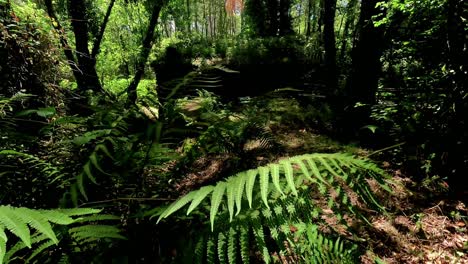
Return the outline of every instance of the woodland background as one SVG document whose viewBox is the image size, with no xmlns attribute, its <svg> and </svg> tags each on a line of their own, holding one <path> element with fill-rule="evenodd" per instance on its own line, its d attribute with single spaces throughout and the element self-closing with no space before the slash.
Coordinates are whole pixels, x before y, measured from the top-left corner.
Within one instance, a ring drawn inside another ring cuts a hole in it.
<svg viewBox="0 0 468 264">
<path fill-rule="evenodd" d="M 0 0 L 0 263 L 388 263 L 468 263 L 468 245 L 466 197 L 467 158 L 467 56 L 468 2 L 457 0 L 53 0 Z"/>
</svg>

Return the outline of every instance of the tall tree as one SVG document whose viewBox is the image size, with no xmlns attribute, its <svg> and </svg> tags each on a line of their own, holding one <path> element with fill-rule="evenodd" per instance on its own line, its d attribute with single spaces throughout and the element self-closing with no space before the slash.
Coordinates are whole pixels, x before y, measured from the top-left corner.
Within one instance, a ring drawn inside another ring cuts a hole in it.
<svg viewBox="0 0 468 264">
<path fill-rule="evenodd" d="M 367 124 L 370 114 L 371 107 L 376 101 L 376 94 L 381 67 L 380 59 L 382 50 L 383 40 L 382 42 L 383 34 L 380 28 L 376 28 L 373 23 L 372 17 L 380 12 L 376 7 L 378 0 L 361 0 L 360 15 L 355 34 L 354 47 L 351 54 L 352 60 L 352 64 L 350 73 L 346 81 L 345 89 L 343 95 L 342 100 L 336 102 L 335 107 L 337 111 L 342 111 L 341 118 L 338 122 L 339 129 L 342 129 L 346 137 L 351 137 L 357 133 L 361 127 Z M 357 102 L 361 103 L 361 107 L 356 107 Z"/>
<path fill-rule="evenodd" d="M 382 29 L 375 27 L 371 18 L 381 11 L 375 6 L 380 0 L 361 0 L 360 16 L 357 27 L 357 37 L 355 46 L 352 52 L 352 71 L 350 76 L 347 81 L 346 87 L 346 91 L 352 105 L 357 102 L 368 104 L 374 104 L 376 99 L 376 93 L 378 85 L 378 81 L 381 68 L 380 58 L 382 53 L 383 35 Z"/>
<path fill-rule="evenodd" d="M 312 16 L 314 12 L 315 3 L 313 1 L 315 0 L 308 0 L 307 3 L 308 3 L 307 7 L 306 18 L 306 25 L 305 34 L 308 38 L 311 36 L 312 30 L 311 19 L 312 21 Z"/>
<path fill-rule="evenodd" d="M 245 16 L 243 28 L 248 30 L 254 36 L 266 37 L 283 36 L 293 34 L 291 12 L 292 0 L 248 0 L 246 3 L 244 15 Z"/>
<path fill-rule="evenodd" d="M 137 99 L 137 88 L 140 81 L 143 75 L 145 70 L 145 66 L 153 44 L 155 30 L 161 10 L 163 6 L 163 0 L 157 0 L 153 5 L 150 22 L 147 29 L 145 37 L 143 41 L 141 51 L 139 55 L 135 74 L 130 84 L 127 88 L 128 104 L 134 104 Z"/>
<path fill-rule="evenodd" d="M 464 20 L 468 14 L 468 2 L 459 0 L 448 0 L 447 5 L 447 30 L 448 66 L 450 69 L 449 79 L 450 83 L 449 102 L 447 106 L 446 112 L 451 112 L 450 115 L 444 115 L 449 117 L 448 124 L 448 132 L 441 142 L 444 142 L 445 152 L 448 153 L 448 167 L 451 168 L 451 173 L 456 174 L 449 178 L 456 191 L 466 192 L 466 183 L 465 178 L 468 172 L 468 162 L 467 145 L 468 134 L 466 114 L 468 110 L 468 90 L 467 86 L 468 80 L 468 71 L 467 63 L 468 59 L 467 40 L 467 24 Z"/>
<path fill-rule="evenodd" d="M 96 36 L 91 53 L 89 49 L 89 34 L 86 2 L 83 0 L 68 0 L 68 14 L 70 18 L 73 31 L 75 38 L 75 51 L 74 53 L 66 37 L 65 31 L 56 15 L 52 0 L 44 0 L 47 12 L 52 21 L 52 25 L 59 35 L 61 44 L 69 65 L 71 68 L 80 91 L 84 91 L 90 89 L 96 91 L 103 91 L 96 69 L 96 57 L 98 54 L 102 40 L 115 0 L 111 0 L 103 21 L 101 25 L 97 36 Z"/>
<path fill-rule="evenodd" d="M 96 91 L 101 91 L 102 89 L 95 66 L 97 61 L 91 55 L 89 48 L 88 23 L 86 13 L 86 5 L 84 0 L 68 0 L 68 10 L 75 38 L 76 52 L 75 52 L 79 68 L 76 76 L 78 76 L 77 82 L 80 89 L 85 90 L 90 89 Z"/>
<path fill-rule="evenodd" d="M 290 0 L 278 0 L 280 1 L 279 6 L 279 35 L 282 36 L 289 35 L 293 33 L 290 8 L 291 10 L 292 1 Z"/>
<path fill-rule="evenodd" d="M 264 1 L 260 0 L 247 0 L 245 6 L 244 17 L 242 26 L 244 30 L 248 30 L 249 33 L 254 36 L 265 36 L 266 32 L 266 18 L 265 5 Z"/>
<path fill-rule="evenodd" d="M 329 92 L 336 89 L 337 85 L 337 77 L 336 54 L 336 48 L 335 31 L 334 27 L 335 23 L 336 5 L 336 0 L 324 0 L 324 31 L 323 38 L 324 36 L 325 59 L 325 65 L 327 74 L 326 79 Z"/>
<path fill-rule="evenodd" d="M 279 5 L 278 0 L 266 0 L 267 16 L 267 22 L 268 20 L 267 26 L 266 33 L 270 36 L 276 36 L 278 33 L 279 24 L 278 17 Z"/>
</svg>

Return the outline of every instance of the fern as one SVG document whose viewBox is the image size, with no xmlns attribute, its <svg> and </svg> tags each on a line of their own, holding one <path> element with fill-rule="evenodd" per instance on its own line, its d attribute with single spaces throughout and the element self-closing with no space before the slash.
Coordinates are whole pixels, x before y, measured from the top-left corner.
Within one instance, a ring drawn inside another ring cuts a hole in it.
<svg viewBox="0 0 468 264">
<path fill-rule="evenodd" d="M 297 156 L 286 159 L 276 164 L 272 164 L 237 174 L 225 181 L 220 182 L 213 187 L 204 187 L 199 190 L 191 192 L 174 203 L 161 213 L 158 222 L 174 213 L 189 203 L 191 204 L 186 214 L 190 214 L 211 192 L 210 220 L 212 228 L 223 199 L 227 202 L 230 215 L 233 214 L 235 204 L 239 213 L 242 209 L 242 200 L 247 199 L 250 208 L 252 204 L 252 198 L 256 185 L 261 195 L 264 206 L 269 207 L 269 196 L 273 190 L 282 193 L 290 193 L 297 197 L 296 183 L 314 185 L 319 189 L 337 193 L 341 201 L 331 200 L 330 206 L 331 210 L 340 205 L 345 206 L 348 211 L 354 212 L 354 206 L 342 188 L 343 184 L 359 195 L 363 202 L 372 207 L 383 211 L 384 209 L 376 200 L 371 192 L 365 176 L 376 179 L 384 189 L 390 190 L 384 180 L 386 176 L 385 172 L 368 161 L 355 158 L 347 154 L 310 154 Z M 347 167 L 353 174 L 352 178 L 345 171 Z M 281 179 L 287 184 L 279 184 Z"/>
<path fill-rule="evenodd" d="M 254 204 L 254 208 L 263 207 L 264 209 L 252 209 L 240 214 L 229 224 L 228 219 L 228 213 L 224 212 L 219 217 L 223 220 L 212 233 L 209 229 L 201 232 L 196 248 L 208 248 L 206 258 L 200 255 L 199 249 L 192 263 L 208 263 L 215 258 L 221 263 L 238 263 L 237 260 L 242 263 L 250 263 L 252 252 L 259 252 L 264 263 L 273 263 L 278 255 L 294 260 L 294 262 L 284 262 L 288 263 L 355 263 L 357 254 L 356 246 L 342 239 L 329 238 L 319 233 L 316 222 L 320 220 L 313 217 L 310 204 L 303 202 L 310 193 L 306 194 L 302 192 L 299 197 L 291 196 L 292 199 L 279 196 L 276 201 L 271 202 L 271 208 L 265 208 L 260 196 L 258 194 L 258 204 Z M 287 207 L 295 208 L 295 212 L 291 214 L 292 210 Z M 296 228 L 296 231 L 291 231 L 291 228 Z M 275 245 L 271 243 L 273 240 Z"/>
<path fill-rule="evenodd" d="M 0 156 L 15 157 L 19 158 L 23 162 L 30 165 L 29 169 L 33 169 L 37 170 L 47 177 L 51 181 L 48 183 L 53 183 L 59 180 L 63 180 L 64 176 L 62 169 L 37 157 L 33 155 L 13 150 L 0 150 Z"/>
<path fill-rule="evenodd" d="M 19 208 L 8 206 L 0 206 L 0 263 L 11 261 L 16 253 L 26 248 L 32 249 L 29 255 L 29 261 L 48 248 L 58 244 L 60 241 L 60 233 L 54 232 L 53 225 L 55 224 L 68 226 L 76 223 L 91 222 L 95 222 L 105 220 L 116 220 L 116 217 L 105 215 L 99 215 L 100 210 L 80 208 L 74 209 L 38 210 L 23 208 Z M 88 242 L 103 238 L 124 239 L 117 227 L 109 225 L 95 225 L 90 224 L 71 228 L 67 231 L 73 239 L 79 242 Z M 12 247 L 7 250 L 8 237 L 6 231 L 8 231 L 20 240 Z"/>
<path fill-rule="evenodd" d="M 364 205 L 385 213 L 385 208 L 379 203 L 370 190 L 367 179 L 375 179 L 383 189 L 392 192 L 387 184 L 388 178 L 385 172 L 368 160 L 359 159 L 347 154 L 308 154 L 284 159 L 278 162 L 240 173 L 218 183 L 214 186 L 205 186 L 184 196 L 159 213 L 159 221 L 170 216 L 188 205 L 187 215 L 197 209 L 202 210 L 201 204 L 210 196 L 209 219 L 211 231 L 204 240 L 206 245 L 208 261 L 215 255 L 223 263 L 234 263 L 237 259 L 249 264 L 251 245 L 255 245 L 256 250 L 261 253 L 264 263 L 272 263 L 272 253 L 280 250 L 281 254 L 293 254 L 293 258 L 304 256 L 303 260 L 312 263 L 335 263 L 341 259 L 345 262 L 355 257 L 356 246 L 347 247 L 341 238 L 333 239 L 326 237 L 318 232 L 316 223 L 321 222 L 322 208 L 313 202 L 319 193 L 323 198 L 328 198 L 328 206 L 335 214 L 339 222 L 346 227 L 344 220 L 344 213 L 356 215 L 366 222 L 367 220 L 347 195 L 354 192 Z M 291 226 L 302 226 L 301 231 L 293 232 L 289 230 Z M 276 248 L 272 248 L 267 241 L 269 237 L 277 243 Z M 299 247 L 293 244 L 299 234 Z M 285 241 L 289 241 L 289 246 L 285 246 Z M 213 225 L 218 218 L 219 224 Z"/>
</svg>

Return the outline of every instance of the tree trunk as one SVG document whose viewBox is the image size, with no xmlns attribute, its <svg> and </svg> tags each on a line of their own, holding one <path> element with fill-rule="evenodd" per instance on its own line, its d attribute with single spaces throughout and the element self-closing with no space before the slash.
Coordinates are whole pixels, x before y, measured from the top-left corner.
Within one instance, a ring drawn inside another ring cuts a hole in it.
<svg viewBox="0 0 468 264">
<path fill-rule="evenodd" d="M 268 25 L 267 23 L 266 34 L 269 36 L 277 36 L 277 35 L 279 31 L 279 20 L 278 11 L 279 5 L 278 0 L 266 0 L 267 8 L 268 12 L 267 17 Z"/>
<path fill-rule="evenodd" d="M 186 5 L 187 11 L 186 13 L 187 17 L 187 22 L 186 20 L 187 26 L 187 32 L 190 33 L 191 33 L 191 9 L 190 0 L 186 0 Z"/>
<path fill-rule="evenodd" d="M 307 38 L 310 38 L 311 34 L 311 22 L 313 7 L 313 0 L 308 0 L 307 16 L 306 19 L 306 27 L 305 34 Z"/>
<path fill-rule="evenodd" d="M 337 86 L 336 46 L 335 33 L 334 26 L 335 22 L 336 6 L 336 0 L 324 0 L 324 38 L 325 60 L 326 79 L 327 85 L 328 93 L 332 95 L 337 88 Z"/>
<path fill-rule="evenodd" d="M 265 3 L 261 0 L 247 0 L 243 20 L 243 28 L 246 29 L 246 28 L 250 29 L 250 34 L 254 36 L 258 36 L 262 37 L 267 35 L 266 20 L 267 22 L 267 14 L 265 14 Z"/>
<path fill-rule="evenodd" d="M 382 52 L 383 31 L 379 28 L 375 28 L 372 21 L 372 16 L 377 15 L 379 11 L 375 6 L 379 0 L 363 0 L 361 4 L 361 10 L 357 30 L 357 42 L 352 52 L 352 72 L 347 84 L 347 94 L 351 100 L 352 104 L 359 102 L 366 104 L 374 104 L 376 99 L 376 94 L 378 83 L 379 75 L 381 71 L 381 66 L 380 59 Z"/>
<path fill-rule="evenodd" d="M 155 3 L 153 8 L 150 22 L 144 39 L 142 44 L 142 48 L 137 63 L 135 76 L 130 84 L 127 88 L 127 103 L 130 105 L 136 103 L 137 97 L 137 87 L 144 73 L 145 69 L 145 65 L 152 47 L 154 36 L 155 29 L 157 24 L 160 12 L 162 8 L 163 4 L 162 0 L 160 0 Z"/>
<path fill-rule="evenodd" d="M 465 193 L 467 186 L 464 179 L 468 172 L 468 155 L 466 154 L 468 133 L 466 114 L 468 110 L 467 88 L 468 78 L 467 68 L 468 54 L 466 43 L 467 32 L 463 18 L 468 14 L 468 10 L 466 2 L 459 0 L 448 0 L 447 17 L 447 31 L 448 67 L 450 70 L 450 98 L 448 104 L 450 115 L 448 115 L 448 130 L 445 136 L 440 142 L 444 142 L 444 147 L 447 154 L 447 166 L 450 170 L 451 174 L 449 178 L 450 186 L 457 192 Z"/>
<path fill-rule="evenodd" d="M 290 12 L 291 4 L 292 4 L 291 0 L 280 0 L 280 5 L 279 9 L 280 18 L 279 35 L 282 36 L 289 35 L 293 33 L 291 19 Z"/>
<path fill-rule="evenodd" d="M 90 89 L 94 91 L 101 91 L 103 90 L 98 77 L 95 67 L 96 61 L 91 55 L 88 47 L 89 43 L 88 30 L 88 22 L 86 18 L 86 6 L 84 0 L 68 0 L 68 10 L 73 30 L 75 36 L 76 54 L 79 70 L 76 75 L 78 87 L 83 91 Z"/>
<path fill-rule="evenodd" d="M 69 66 L 71 69 L 77 83 L 81 76 L 79 68 L 74 55 L 66 37 L 65 32 L 61 24 L 56 15 L 53 7 L 52 0 L 45 0 L 45 3 L 48 15 L 52 21 L 52 25 L 56 31 L 59 36 L 61 45 Z"/>
<path fill-rule="evenodd" d="M 198 4 L 196 0 L 194 3 L 195 9 L 195 31 L 198 33 L 200 33 L 199 24 L 198 8 Z"/>
<path fill-rule="evenodd" d="M 345 111 L 342 127 L 347 130 L 348 135 L 356 135 L 360 128 L 368 123 L 370 115 L 371 106 L 376 103 L 376 95 L 381 67 L 380 58 L 382 53 L 383 39 L 383 31 L 379 28 L 375 28 L 371 18 L 375 15 L 378 15 L 379 11 L 375 6 L 379 0 L 362 0 L 361 6 L 360 16 L 356 30 L 357 40 L 352 52 L 352 62 L 351 73 L 347 81 L 345 89 L 344 106 Z M 360 107 L 355 107 L 358 102 L 362 104 Z"/>
</svg>

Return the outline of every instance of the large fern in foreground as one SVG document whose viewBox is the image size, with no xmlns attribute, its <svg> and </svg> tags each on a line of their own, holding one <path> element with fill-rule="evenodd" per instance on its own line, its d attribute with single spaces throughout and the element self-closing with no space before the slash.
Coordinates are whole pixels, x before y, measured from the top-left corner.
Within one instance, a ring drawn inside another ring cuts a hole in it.
<svg viewBox="0 0 468 264">
<path fill-rule="evenodd" d="M 59 243 L 61 234 L 53 229 L 54 225 L 62 225 L 64 226 L 77 225 L 67 230 L 73 240 L 80 242 L 88 242 L 102 238 L 110 238 L 125 239 L 119 234 L 120 230 L 114 226 L 110 225 L 102 225 L 88 224 L 106 220 L 118 220 L 116 216 L 102 215 L 99 214 L 101 210 L 95 209 L 67 209 L 45 210 L 37 210 L 25 208 L 19 208 L 8 206 L 0 206 L 0 264 L 14 259 L 15 253 L 27 248 L 31 248 L 28 261 L 32 259 L 46 249 Z M 13 240 L 18 242 L 11 247 L 7 249 L 7 242 L 9 241 L 8 232 L 18 238 Z"/>
<path fill-rule="evenodd" d="M 190 214 L 196 210 L 203 211 L 206 200 L 210 200 L 207 213 L 212 232 L 202 245 L 207 259 L 217 255 L 221 263 L 236 263 L 233 259 L 235 254 L 226 254 L 230 252 L 242 252 L 242 249 L 229 249 L 229 241 L 235 241 L 234 237 L 229 238 L 226 234 L 245 232 L 244 237 L 238 244 L 243 245 L 253 236 L 256 250 L 260 251 L 265 262 L 269 263 L 274 252 L 298 257 L 300 249 L 307 245 L 308 259 L 313 263 L 323 263 L 344 258 L 346 250 L 338 239 L 329 239 L 312 230 L 316 223 L 324 222 L 325 209 L 331 209 L 337 222 L 346 228 L 345 214 L 355 216 L 364 221 L 368 221 L 359 208 L 366 207 L 385 212 L 384 207 L 378 202 L 367 181 L 372 178 L 383 189 L 391 191 L 386 181 L 388 177 L 385 172 L 368 160 L 356 158 L 350 154 L 337 154 L 310 154 L 292 157 L 261 167 L 240 173 L 216 184 L 215 186 L 206 186 L 187 194 L 160 212 L 158 221 L 168 217 L 187 206 L 186 215 Z M 287 230 L 293 225 L 307 226 L 301 237 L 295 239 L 293 234 Z M 276 249 L 267 246 L 266 236 L 275 241 L 277 245 Z M 285 241 L 297 241 L 300 246 L 296 250 L 294 245 L 284 246 Z M 248 263 L 245 259 L 249 254 L 241 254 L 243 263 Z M 214 222 L 219 219 L 215 229 Z M 214 254 L 211 249 L 215 248 Z"/>
</svg>

